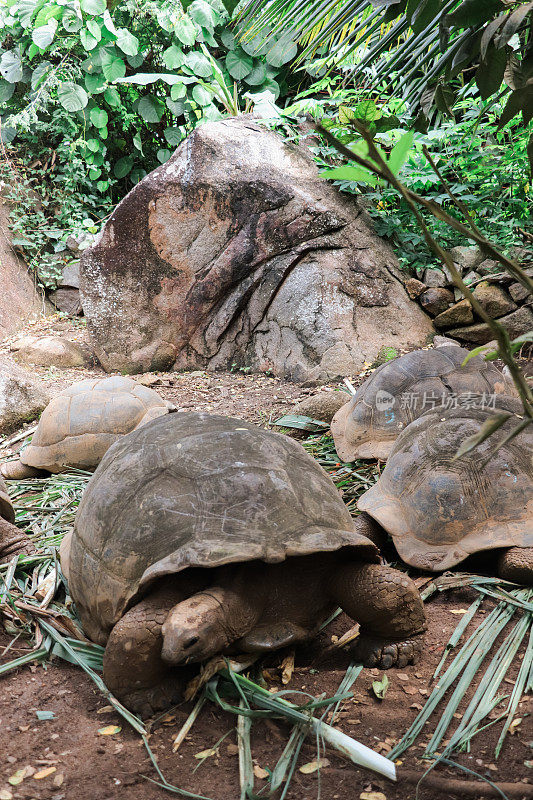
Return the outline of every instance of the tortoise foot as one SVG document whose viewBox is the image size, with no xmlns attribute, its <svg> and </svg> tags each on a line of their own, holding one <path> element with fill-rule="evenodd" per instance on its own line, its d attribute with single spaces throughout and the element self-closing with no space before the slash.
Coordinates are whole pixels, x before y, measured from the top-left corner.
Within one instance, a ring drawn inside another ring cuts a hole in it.
<svg viewBox="0 0 533 800">
<path fill-rule="evenodd" d="M 391 641 L 383 638 L 362 634 L 357 641 L 353 653 L 354 659 L 361 662 L 368 667 L 377 667 L 383 669 L 388 669 L 394 666 L 402 668 L 410 664 L 417 663 L 423 651 L 424 635 L 419 635 L 400 641 Z"/>
<path fill-rule="evenodd" d="M 136 690 L 118 698 L 123 705 L 143 719 L 146 719 L 153 716 L 157 713 L 167 709 L 183 700 L 183 684 L 177 677 L 168 679 L 154 687 Z"/>
<path fill-rule="evenodd" d="M 533 586 L 533 547 L 519 548 L 521 547 L 511 547 L 503 552 L 498 561 L 498 574 L 504 579 L 527 586 Z"/>
<path fill-rule="evenodd" d="M 10 560 L 13 556 L 20 555 L 33 555 L 37 550 L 25 533 L 14 525 L 1 518 L 0 519 L 0 563 Z"/>
</svg>

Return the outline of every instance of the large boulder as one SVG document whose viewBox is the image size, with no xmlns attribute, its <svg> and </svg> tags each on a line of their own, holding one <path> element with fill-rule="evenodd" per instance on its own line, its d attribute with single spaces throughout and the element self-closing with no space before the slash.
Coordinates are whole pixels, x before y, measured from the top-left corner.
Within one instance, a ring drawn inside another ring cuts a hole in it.
<svg viewBox="0 0 533 800">
<path fill-rule="evenodd" d="M 245 116 L 204 124 L 182 143 L 170 160 L 145 177 L 116 208 L 94 245 L 82 253 L 80 283 L 82 303 L 98 358 L 105 369 L 129 372 L 245 366 L 298 380 L 327 380 L 359 370 L 365 361 L 373 360 L 383 345 L 401 348 L 422 344 L 432 330 L 430 320 L 406 294 L 392 250 L 374 232 L 368 217 L 357 205 L 319 177 L 318 169 L 308 154 Z"/>
<path fill-rule="evenodd" d="M 36 290 L 34 283 L 24 263 L 18 258 L 11 245 L 11 234 L 9 228 L 9 206 L 0 198 L 0 340 L 19 330 L 30 318 L 37 318 L 44 307 L 44 302 Z"/>
<path fill-rule="evenodd" d="M 49 402 L 50 397 L 46 388 L 29 373 L 22 369 L 7 358 L 0 357 L 0 435 L 4 435 L 17 429 L 22 423 L 30 421 L 36 418 Z"/>
</svg>

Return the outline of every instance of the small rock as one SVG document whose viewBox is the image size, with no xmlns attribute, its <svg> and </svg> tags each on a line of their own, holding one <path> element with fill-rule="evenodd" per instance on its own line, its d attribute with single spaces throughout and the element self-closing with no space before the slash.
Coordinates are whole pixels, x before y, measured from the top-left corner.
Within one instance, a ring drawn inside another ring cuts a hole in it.
<svg viewBox="0 0 533 800">
<path fill-rule="evenodd" d="M 466 299 L 457 303 L 440 314 L 433 320 L 435 327 L 444 329 L 452 327 L 456 325 L 466 325 L 473 322 L 473 315 L 471 307 L 468 301 Z"/>
<path fill-rule="evenodd" d="M 80 296 L 79 289 L 71 287 L 61 287 L 49 294 L 49 299 L 58 310 L 71 316 L 79 316 L 83 314 Z"/>
<path fill-rule="evenodd" d="M 506 316 L 499 318 L 498 322 L 504 326 L 512 339 L 533 329 L 533 312 L 528 307 L 524 306 Z M 484 344 L 488 342 L 493 338 L 493 334 L 489 326 L 485 323 L 480 323 L 466 327 L 454 329 L 449 331 L 449 335 L 453 336 L 460 339 L 478 344 Z"/>
<path fill-rule="evenodd" d="M 22 423 L 34 420 L 50 401 L 50 397 L 44 385 L 40 384 L 33 376 L 8 359 L 1 357 L 0 362 L 0 434 L 10 433 L 18 428 Z"/>
<path fill-rule="evenodd" d="M 480 304 L 490 317 L 495 318 L 502 316 L 516 310 L 517 306 L 509 296 L 506 291 L 496 284 L 491 284 L 485 281 L 483 281 L 474 288 L 473 293 Z"/>
<path fill-rule="evenodd" d="M 531 296 L 529 292 L 523 285 L 518 282 L 514 282 L 508 287 L 509 293 L 514 301 L 518 303 L 521 303 L 528 299 L 532 300 Z"/>
<path fill-rule="evenodd" d="M 429 268 L 424 271 L 424 282 L 428 288 L 443 288 L 452 282 L 451 280 L 451 276 L 447 270 L 444 271 L 440 269 Z"/>
<path fill-rule="evenodd" d="M 80 270 L 79 261 L 73 261 L 66 265 L 62 273 L 60 285 L 79 289 L 80 285 Z"/>
<path fill-rule="evenodd" d="M 82 231 L 77 236 L 71 235 L 67 238 L 66 243 L 67 247 L 74 253 L 78 253 L 91 245 L 94 240 L 94 235 L 87 231 Z"/>
<path fill-rule="evenodd" d="M 419 296 L 419 301 L 424 310 L 434 316 L 437 316 L 447 309 L 454 301 L 454 295 L 448 290 L 444 288 L 428 288 Z"/>
<path fill-rule="evenodd" d="M 476 272 L 472 270 L 467 273 L 467 274 L 463 276 L 463 281 L 468 285 L 472 284 L 475 281 L 479 280 L 481 276 Z"/>
<path fill-rule="evenodd" d="M 434 347 L 451 346 L 460 346 L 455 340 L 447 337 L 439 335 L 435 335 L 433 339 L 433 343 Z"/>
<path fill-rule="evenodd" d="M 419 297 L 427 288 L 426 284 L 419 280 L 415 278 L 411 278 L 406 281 L 405 286 L 406 290 L 408 294 L 411 299 L 415 299 Z"/>
<path fill-rule="evenodd" d="M 14 343 L 10 348 L 17 352 L 17 357 L 26 363 L 47 367 L 52 366 L 69 368 L 84 366 L 90 359 L 87 346 L 83 347 L 79 344 L 59 337 L 47 336 L 38 339 L 27 337 Z"/>
<path fill-rule="evenodd" d="M 323 391 L 309 397 L 298 404 L 292 409 L 290 413 L 298 414 L 311 417 L 313 419 L 330 423 L 334 415 L 344 404 L 350 400 L 350 395 L 343 391 Z"/>
<path fill-rule="evenodd" d="M 462 271 L 473 270 L 486 259 L 478 246 L 457 246 L 450 249 L 449 251 L 454 263 Z"/>
<path fill-rule="evenodd" d="M 502 266 L 498 262 L 491 259 L 485 259 L 476 267 L 476 271 L 482 276 L 486 276 L 492 274 L 498 273 L 502 271 Z"/>
</svg>

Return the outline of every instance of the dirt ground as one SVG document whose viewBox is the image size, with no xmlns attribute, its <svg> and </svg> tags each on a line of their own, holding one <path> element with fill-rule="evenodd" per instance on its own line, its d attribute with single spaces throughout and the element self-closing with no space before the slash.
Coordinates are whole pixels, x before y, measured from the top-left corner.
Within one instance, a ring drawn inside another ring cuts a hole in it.
<svg viewBox="0 0 533 800">
<path fill-rule="evenodd" d="M 139 736 L 111 708 L 91 680 L 79 669 L 56 659 L 52 664 L 28 666 L 0 678 L 0 800 L 155 800 L 169 794 L 150 781 L 158 779 Z M 372 748 L 385 753 L 402 737 L 432 690 L 431 677 L 461 613 L 475 598 L 474 590 L 455 590 L 433 597 L 427 604 L 428 630 L 423 659 L 415 666 L 388 671 L 390 684 L 384 700 L 377 699 L 372 690 L 372 682 L 383 677 L 383 671 L 364 669 L 353 687 L 353 697 L 344 702 L 336 723 L 337 727 Z M 234 717 L 207 703 L 178 752 L 172 753 L 172 742 L 194 704 L 185 702 L 151 725 L 149 744 L 167 781 L 183 789 L 216 800 L 238 800 L 240 793 Z M 228 372 L 208 375 L 204 373 L 164 374 L 152 386 L 181 409 L 205 410 L 238 416 L 264 425 L 288 410 L 294 403 L 314 391 L 273 378 Z M 439 714 L 428 723 L 428 732 L 402 757 L 397 785 L 343 761 L 335 751 L 327 749 L 327 762 L 317 774 L 296 771 L 286 800 L 366 800 L 378 800 L 415 800 L 416 785 L 401 778 L 404 769 L 422 774 L 428 765 L 420 757 Z M 501 725 L 489 728 L 473 739 L 471 752 L 454 755 L 455 761 L 493 781 L 531 784 L 531 791 L 520 796 L 533 798 L 533 733 L 531 700 L 522 700 L 517 715 L 521 720 L 506 739 L 500 758 L 495 762 L 494 751 Z M 298 649 L 292 679 L 286 687 L 278 680 L 271 683 L 272 688 L 288 688 L 313 694 L 333 696 L 350 662 L 349 652 L 337 649 L 325 660 L 324 649 L 352 626 L 351 620 L 341 614 L 310 647 Z M 287 740 L 288 728 L 283 722 L 257 722 L 253 725 L 253 755 L 257 768 L 273 768 Z M 35 369 L 54 388 L 60 389 L 84 376 L 102 374 L 97 370 Z M 13 637 L 0 626 L 0 665 L 27 652 L 28 644 L 20 637 L 9 647 Z M 74 338 L 84 338 L 83 324 L 76 326 L 54 319 L 38 327 L 38 332 L 54 332 Z M 420 800 L 440 800 L 451 796 L 447 791 L 429 789 L 422 782 L 417 795 Z M 310 737 L 300 753 L 299 766 L 316 759 L 316 742 Z M 472 779 L 476 778 L 439 765 L 436 775 Z M 275 679 L 283 653 L 263 662 Z M 13 785 L 7 780 L 23 767 L 30 767 L 21 783 Z M 227 735 L 214 754 L 201 761 L 197 756 Z M 106 736 L 98 731 L 110 725 L 120 726 L 120 732 Z M 39 720 L 38 712 L 52 712 L 53 718 Z M 485 599 L 482 609 L 491 610 L 491 601 Z M 257 776 L 255 792 L 265 783 Z M 46 777 L 36 777 L 45 769 Z"/>
</svg>

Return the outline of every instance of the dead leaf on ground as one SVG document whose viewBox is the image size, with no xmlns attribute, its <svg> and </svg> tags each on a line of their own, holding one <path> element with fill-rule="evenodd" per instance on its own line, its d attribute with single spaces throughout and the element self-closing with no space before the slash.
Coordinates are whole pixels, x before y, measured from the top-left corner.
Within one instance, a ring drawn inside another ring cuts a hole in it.
<svg viewBox="0 0 533 800">
<path fill-rule="evenodd" d="M 363 791 L 359 796 L 360 800 L 387 800 L 386 796 L 383 792 L 375 791 Z"/>
<path fill-rule="evenodd" d="M 63 784 L 64 780 L 64 776 L 62 773 L 58 773 L 53 777 L 52 782 L 55 788 L 56 787 L 61 787 Z"/>
<path fill-rule="evenodd" d="M 97 710 L 96 714 L 110 713 L 114 711 L 115 711 L 114 707 L 110 705 L 107 705 Z"/>
<path fill-rule="evenodd" d="M 283 684 L 286 685 L 289 683 L 292 677 L 294 670 L 295 655 L 293 651 L 284 658 L 281 664 L 281 679 Z"/>
<path fill-rule="evenodd" d="M 55 772 L 57 768 L 54 765 L 53 767 L 49 767 L 37 772 L 33 775 L 33 779 L 36 780 L 40 780 L 45 778 L 51 775 Z"/>
<path fill-rule="evenodd" d="M 330 761 L 326 758 L 320 758 L 320 759 L 309 762 L 303 765 L 299 769 L 299 771 L 304 774 L 311 774 L 317 771 L 330 765 Z"/>
<path fill-rule="evenodd" d="M 255 776 L 256 777 L 263 780 L 267 778 L 269 774 L 268 771 L 262 768 L 258 765 L 256 764 L 253 768 L 253 772 Z"/>
<path fill-rule="evenodd" d="M 115 735 L 121 731 L 121 726 L 114 725 L 110 725 L 102 728 L 98 730 L 98 734 L 107 736 L 108 735 Z"/>
<path fill-rule="evenodd" d="M 239 749 L 237 745 L 233 743 L 229 743 L 226 748 L 228 755 L 237 755 L 239 751 Z"/>
<path fill-rule="evenodd" d="M 468 611 L 468 609 L 450 609 L 450 613 L 457 615 L 462 615 L 467 613 Z"/>
<path fill-rule="evenodd" d="M 403 685 L 402 688 L 405 693 L 409 695 L 412 695 L 418 693 L 418 688 L 416 687 L 411 686 L 407 685 Z"/>
<path fill-rule="evenodd" d="M 0 800 L 12 800 L 13 796 L 13 794 L 7 789 L 3 789 L 1 790 L 0 791 Z"/>
<path fill-rule="evenodd" d="M 202 759 L 207 758 L 213 756 L 217 754 L 217 748 L 208 748 L 198 753 L 193 756 L 197 759 Z"/>
</svg>

